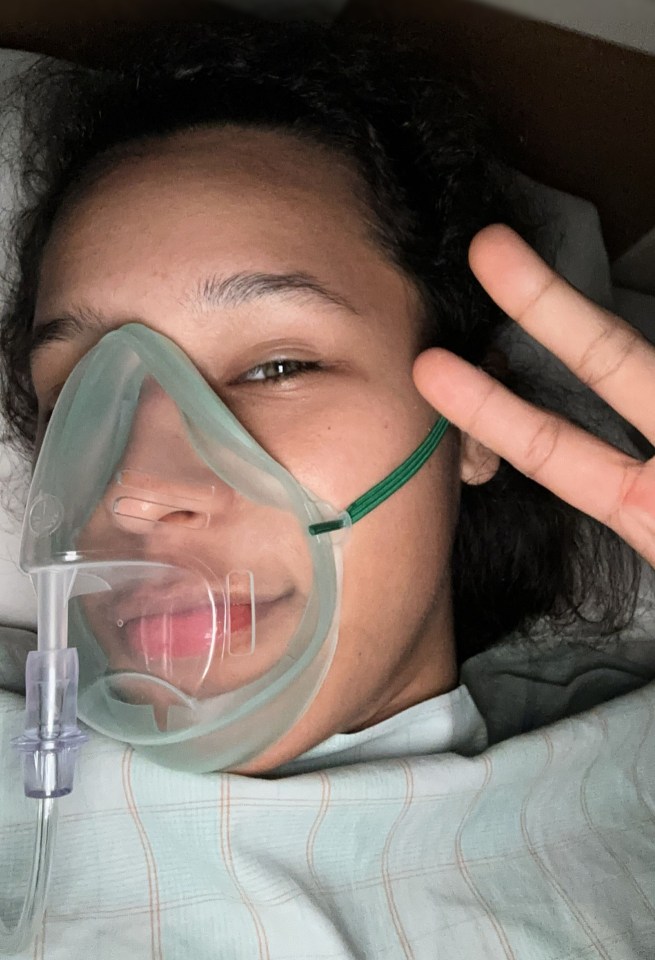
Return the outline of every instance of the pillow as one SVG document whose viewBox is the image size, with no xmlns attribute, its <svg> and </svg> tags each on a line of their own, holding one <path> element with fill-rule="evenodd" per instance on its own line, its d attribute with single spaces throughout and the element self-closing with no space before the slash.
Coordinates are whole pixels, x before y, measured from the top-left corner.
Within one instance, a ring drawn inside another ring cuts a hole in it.
<svg viewBox="0 0 655 960">
<path fill-rule="evenodd" d="M 17 565 L 20 537 L 21 503 L 26 486 L 27 468 L 14 453 L 0 443 L 0 627 L 34 627 L 36 623 L 36 602 L 29 579 L 19 572 Z M 20 129 L 20 119 L 16 112 L 9 93 L 12 82 L 38 59 L 37 55 L 0 49 L 0 89 L 4 95 L 0 100 L 0 156 L 2 160 L 0 179 L 0 235 L 4 238 L 0 250 L 0 278 L 5 278 L 7 270 L 7 244 L 10 240 L 8 229 L 12 214 L 17 204 L 14 164 L 17 154 L 17 140 Z M 0 282 L 0 301 L 5 302 L 5 290 Z M 4 423 L 0 418 L 0 437 L 4 432 Z"/>
</svg>

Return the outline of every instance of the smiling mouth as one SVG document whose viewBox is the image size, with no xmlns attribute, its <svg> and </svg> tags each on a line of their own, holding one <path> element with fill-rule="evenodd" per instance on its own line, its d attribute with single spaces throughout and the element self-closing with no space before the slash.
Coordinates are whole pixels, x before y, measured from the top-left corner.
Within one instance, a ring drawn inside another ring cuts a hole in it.
<svg viewBox="0 0 655 960">
<path fill-rule="evenodd" d="M 127 645 L 131 653 L 143 656 L 147 659 L 181 659 L 209 656 L 222 650 L 225 635 L 224 608 L 219 607 L 215 610 L 208 605 L 203 607 L 179 612 L 149 615 L 133 619 L 126 623 L 123 629 Z M 252 634 L 253 621 L 251 604 L 230 606 L 230 631 L 244 631 L 247 627 Z"/>
<path fill-rule="evenodd" d="M 124 623 L 117 621 L 129 653 L 148 660 L 179 660 L 197 658 L 213 659 L 224 654 L 246 655 L 255 651 L 255 625 L 268 617 L 289 596 L 284 596 L 277 599 L 258 602 L 232 603 L 227 610 L 223 605 L 213 606 L 209 604 L 175 612 L 166 612 L 136 617 Z"/>
</svg>

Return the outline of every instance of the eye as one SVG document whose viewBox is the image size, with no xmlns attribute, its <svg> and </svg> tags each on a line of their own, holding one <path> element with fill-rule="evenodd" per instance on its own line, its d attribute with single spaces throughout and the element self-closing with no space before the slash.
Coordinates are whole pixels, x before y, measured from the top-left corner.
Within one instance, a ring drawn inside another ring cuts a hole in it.
<svg viewBox="0 0 655 960">
<path fill-rule="evenodd" d="M 321 364 L 315 361 L 306 361 L 290 359 L 275 359 L 253 367 L 237 378 L 236 383 L 273 382 L 291 379 L 307 373 L 322 370 Z"/>
</svg>

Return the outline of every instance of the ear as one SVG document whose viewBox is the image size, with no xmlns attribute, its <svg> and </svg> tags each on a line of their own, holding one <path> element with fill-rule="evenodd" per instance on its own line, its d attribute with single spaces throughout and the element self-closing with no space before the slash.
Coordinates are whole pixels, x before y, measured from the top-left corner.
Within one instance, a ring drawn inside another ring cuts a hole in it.
<svg viewBox="0 0 655 960">
<path fill-rule="evenodd" d="M 460 446 L 460 475 L 463 482 L 472 486 L 484 484 L 493 478 L 499 469 L 500 457 L 469 435 L 462 432 Z"/>
<path fill-rule="evenodd" d="M 463 482 L 472 486 L 484 484 L 494 477 L 500 467 L 500 457 L 468 434 L 461 433 L 460 454 L 460 475 Z M 500 348 L 491 348 L 481 365 L 482 369 L 503 383 L 507 375 L 509 366 L 506 354 Z"/>
</svg>

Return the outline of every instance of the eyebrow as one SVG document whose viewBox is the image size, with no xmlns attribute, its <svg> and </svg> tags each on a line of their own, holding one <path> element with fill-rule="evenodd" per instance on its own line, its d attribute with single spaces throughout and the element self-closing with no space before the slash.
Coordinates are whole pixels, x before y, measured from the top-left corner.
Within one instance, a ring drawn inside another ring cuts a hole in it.
<svg viewBox="0 0 655 960">
<path fill-rule="evenodd" d="M 182 305 L 197 309 L 207 309 L 234 308 L 266 298 L 287 298 L 294 295 L 338 307 L 360 317 L 360 314 L 348 299 L 332 290 L 316 277 L 305 272 L 280 273 L 239 273 L 226 277 L 215 275 L 202 280 L 179 300 Z M 29 362 L 33 362 L 39 351 L 52 342 L 65 342 L 73 340 L 90 329 L 111 329 L 111 322 L 97 311 L 86 308 L 80 308 L 59 317 L 34 325 L 29 353 Z"/>
</svg>

